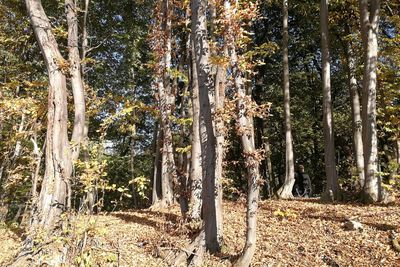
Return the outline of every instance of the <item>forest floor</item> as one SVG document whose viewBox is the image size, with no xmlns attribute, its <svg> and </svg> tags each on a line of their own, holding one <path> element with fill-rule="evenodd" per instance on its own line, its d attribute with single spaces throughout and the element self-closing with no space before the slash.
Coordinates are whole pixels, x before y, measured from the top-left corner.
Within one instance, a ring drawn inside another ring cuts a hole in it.
<svg viewBox="0 0 400 267">
<path fill-rule="evenodd" d="M 303 199 L 287 201 L 269 200 L 260 202 L 258 221 L 257 251 L 251 266 L 400 266 L 400 254 L 392 248 L 390 236 L 391 229 L 400 231 L 400 203 L 390 206 L 380 206 L 376 205 L 364 206 L 356 204 L 323 204 L 314 199 Z M 170 266 L 175 253 L 183 249 L 195 234 L 190 225 L 182 223 L 178 206 L 167 210 L 154 211 L 146 210 L 134 210 L 97 215 L 92 218 L 96 221 L 96 227 L 102 230 L 103 250 L 115 253 L 120 266 Z M 212 256 L 206 256 L 203 266 L 229 266 L 243 247 L 245 230 L 245 213 L 246 209 L 244 201 L 234 202 L 225 201 L 224 206 L 224 239 L 225 243 L 220 254 Z M 0 265 L 4 265 L 6 261 L 10 259 L 17 249 L 19 241 L 19 234 L 4 227 L 0 229 L 1 238 L 0 245 Z M 349 217 L 362 223 L 363 231 L 345 229 L 344 224 Z"/>
</svg>

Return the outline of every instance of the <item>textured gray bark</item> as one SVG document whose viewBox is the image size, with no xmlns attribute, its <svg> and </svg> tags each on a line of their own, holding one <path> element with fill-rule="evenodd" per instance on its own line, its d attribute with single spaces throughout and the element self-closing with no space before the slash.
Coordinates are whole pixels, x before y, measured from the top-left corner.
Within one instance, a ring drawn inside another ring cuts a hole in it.
<svg viewBox="0 0 400 267">
<path fill-rule="evenodd" d="M 74 0 L 65 0 L 65 4 L 68 28 L 68 49 L 70 72 L 69 70 L 74 102 L 74 122 L 71 140 L 72 144 L 71 149 L 71 158 L 73 162 L 78 159 L 81 145 L 85 137 L 84 135 L 85 129 L 85 101 L 84 86 L 81 74 L 81 60 L 79 50 L 77 7 Z"/>
<path fill-rule="evenodd" d="M 164 35 L 163 46 L 165 50 L 160 63 L 157 85 L 160 99 L 159 101 L 161 116 L 161 123 L 163 131 L 163 145 L 161 157 L 161 197 L 159 201 L 160 202 L 155 205 L 163 207 L 169 206 L 174 202 L 173 193 L 173 180 L 176 176 L 176 168 L 173 153 L 172 135 L 170 117 L 172 113 L 171 109 L 174 103 L 174 98 L 171 93 L 170 75 L 169 71 L 171 67 L 171 28 L 170 5 L 169 0 L 163 0 L 162 5 L 161 29 Z"/>
<path fill-rule="evenodd" d="M 218 65 L 216 72 L 214 93 L 215 95 L 215 106 L 217 114 L 217 118 L 214 123 L 216 139 L 216 163 L 215 167 L 216 205 L 216 212 L 217 226 L 221 235 L 223 235 L 223 204 L 222 206 L 223 198 L 222 182 L 223 174 L 223 161 L 225 153 L 224 151 L 225 133 L 225 127 L 224 122 L 222 118 L 217 112 L 223 112 L 225 99 L 226 68 Z M 227 56 L 227 49 L 224 50 L 224 56 Z"/>
<path fill-rule="evenodd" d="M 322 64 L 323 109 L 323 119 L 324 141 L 325 154 L 324 155 L 327 184 L 325 191 L 326 196 L 333 196 L 334 200 L 339 198 L 339 187 L 337 178 L 334 137 L 334 128 L 332 112 L 331 87 L 330 78 L 330 65 L 329 42 L 328 17 L 328 0 L 321 0 L 320 12 L 321 34 Z M 332 197 L 329 197 L 330 201 Z"/>
<path fill-rule="evenodd" d="M 252 121 L 254 119 L 247 114 L 246 97 L 250 97 L 246 92 L 242 76 L 242 72 L 240 71 L 235 47 L 233 47 L 231 52 L 232 68 L 233 76 L 235 80 L 235 84 L 238 94 L 238 101 L 237 105 L 239 126 L 241 130 L 241 140 L 246 164 L 246 174 L 248 182 L 247 210 L 246 217 L 246 242 L 241 255 L 235 265 L 239 267 L 245 267 L 250 266 L 251 260 L 256 250 L 257 213 L 258 208 L 260 180 L 259 169 L 259 163 L 256 154 L 254 135 L 254 127 Z"/>
<path fill-rule="evenodd" d="M 217 212 L 215 192 L 216 187 L 215 182 L 216 139 L 214 133 L 209 94 L 213 89 L 213 85 L 211 71 L 211 67 L 209 59 L 210 55 L 210 49 L 208 41 L 206 12 L 207 10 L 207 0 L 192 0 L 192 35 L 195 51 L 195 58 L 198 77 L 199 90 L 200 118 L 200 134 L 201 146 L 203 187 L 202 191 L 203 205 L 202 209 L 203 213 L 205 236 L 205 242 L 207 249 L 211 252 L 216 252 L 221 248 L 222 236 L 218 226 L 216 216 Z"/>
<path fill-rule="evenodd" d="M 286 143 L 285 158 L 285 178 L 284 183 L 277 193 L 280 198 L 293 198 L 292 189 L 295 182 L 294 175 L 294 165 L 293 144 L 293 140 L 291 126 L 290 101 L 289 74 L 288 46 L 288 0 L 283 0 L 283 83 L 284 105 L 285 129 L 285 139 Z"/>
<path fill-rule="evenodd" d="M 364 57 L 363 89 L 362 98 L 362 129 L 363 137 L 364 159 L 365 184 L 363 191 L 365 201 L 370 202 L 374 202 L 379 201 L 382 197 L 381 180 L 377 173 L 378 160 L 377 137 L 376 110 L 376 95 L 377 79 L 378 45 L 377 39 L 378 37 L 379 15 L 379 0 L 360 0 L 361 28 L 361 34 L 363 43 Z"/>
<path fill-rule="evenodd" d="M 364 171 L 363 143 L 362 142 L 362 124 L 361 113 L 360 96 L 359 94 L 356 76 L 356 60 L 351 42 L 349 42 L 346 55 L 347 57 L 348 69 L 347 67 L 348 74 L 350 97 L 352 113 L 352 121 L 353 141 L 354 153 L 359 180 L 360 188 L 363 188 L 365 182 Z"/>
<path fill-rule="evenodd" d="M 194 45 L 192 41 L 192 84 L 192 110 L 193 115 L 192 130 L 192 136 L 191 159 L 191 170 L 190 174 L 191 180 L 191 193 L 190 210 L 190 214 L 191 218 L 195 220 L 199 220 L 201 216 L 201 209 L 202 201 L 201 197 L 202 187 L 202 177 L 201 154 L 200 129 L 200 112 L 199 91 L 197 67 L 196 64 L 194 50 Z"/>
<path fill-rule="evenodd" d="M 67 100 L 66 79 L 59 66 L 64 60 L 61 55 L 55 38 L 52 32 L 50 23 L 41 4 L 41 0 L 26 0 L 27 9 L 36 37 L 39 46 L 44 57 L 48 73 L 49 79 L 48 110 L 48 119 L 46 141 L 45 172 L 39 197 L 37 213 L 35 217 L 34 225 L 41 225 L 51 229 L 55 224 L 59 218 L 60 214 L 66 209 L 67 203 L 67 191 L 72 167 L 71 163 L 67 130 L 67 122 L 68 118 L 67 105 Z"/>
</svg>

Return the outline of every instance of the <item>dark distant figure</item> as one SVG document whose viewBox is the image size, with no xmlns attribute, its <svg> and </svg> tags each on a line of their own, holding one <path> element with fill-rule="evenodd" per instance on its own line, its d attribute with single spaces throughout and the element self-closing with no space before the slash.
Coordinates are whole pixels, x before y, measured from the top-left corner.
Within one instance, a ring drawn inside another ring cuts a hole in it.
<svg viewBox="0 0 400 267">
<path fill-rule="evenodd" d="M 308 174 L 304 172 L 304 167 L 303 165 L 299 165 L 298 170 L 295 174 L 295 183 L 293 187 L 292 192 L 295 197 L 311 197 L 312 193 L 312 189 L 311 180 Z"/>
</svg>

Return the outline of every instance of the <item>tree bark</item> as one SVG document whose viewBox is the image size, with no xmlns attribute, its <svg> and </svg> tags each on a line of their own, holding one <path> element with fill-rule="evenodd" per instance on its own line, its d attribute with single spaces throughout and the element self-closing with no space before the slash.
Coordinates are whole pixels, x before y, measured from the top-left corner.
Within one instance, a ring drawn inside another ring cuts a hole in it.
<svg viewBox="0 0 400 267">
<path fill-rule="evenodd" d="M 161 156 L 162 136 L 162 132 L 160 128 L 159 130 L 159 123 L 156 123 L 156 125 L 154 131 L 154 135 L 153 139 L 155 143 L 154 155 L 153 168 L 153 173 L 152 177 L 153 177 L 152 199 L 152 205 L 154 205 L 160 200 L 161 196 Z"/>
<path fill-rule="evenodd" d="M 74 123 L 71 140 L 72 144 L 71 149 L 71 159 L 73 162 L 78 159 L 81 145 L 85 138 L 85 99 L 84 86 L 81 69 L 81 60 L 79 50 L 78 23 L 77 8 L 75 0 L 65 0 L 65 4 L 68 29 L 68 49 L 70 73 L 70 77 L 74 102 Z"/>
<path fill-rule="evenodd" d="M 292 189 L 295 182 L 294 175 L 294 165 L 293 144 L 293 140 L 291 127 L 290 102 L 289 75 L 288 47 L 288 0 L 283 0 L 283 82 L 284 104 L 285 130 L 286 149 L 285 152 L 285 178 L 284 183 L 277 193 L 280 198 L 293 198 Z"/>
<path fill-rule="evenodd" d="M 51 30 L 51 26 L 48 18 L 45 13 L 40 0 L 26 0 L 26 4 L 28 12 L 39 46 L 44 57 L 48 73 L 49 79 L 48 110 L 48 119 L 46 141 L 45 172 L 39 197 L 37 213 L 35 217 L 34 224 L 46 227 L 49 230 L 53 229 L 62 212 L 67 208 L 67 190 L 72 169 L 67 131 L 67 122 L 68 118 L 67 105 L 67 100 L 66 79 L 61 66 L 64 60 L 60 53 L 56 40 Z"/>
<path fill-rule="evenodd" d="M 251 260 L 256 250 L 257 213 L 258 208 L 260 176 L 259 175 L 259 163 L 255 147 L 253 119 L 247 114 L 247 100 L 251 99 L 251 95 L 246 95 L 246 92 L 242 75 L 238 62 L 237 55 L 234 46 L 231 51 L 232 71 L 235 82 L 235 86 L 238 93 L 238 100 L 237 105 L 240 134 L 246 166 L 246 173 L 248 184 L 247 208 L 246 219 L 247 223 L 246 228 L 246 242 L 241 255 L 235 265 L 239 267 L 245 267 L 250 266 Z"/>
<path fill-rule="evenodd" d="M 215 252 L 220 250 L 222 240 L 221 229 L 219 229 L 216 217 L 217 211 L 215 192 L 216 188 L 215 180 L 216 140 L 214 133 L 209 94 L 213 89 L 213 84 L 212 80 L 211 67 L 209 59 L 210 55 L 210 49 L 208 41 L 206 10 L 207 11 L 207 0 L 192 0 L 192 36 L 194 44 L 196 66 L 198 75 L 199 93 L 199 101 L 200 109 L 199 111 L 200 119 L 199 123 L 200 129 L 202 175 L 203 187 L 202 191 L 203 205 L 202 209 L 203 213 L 205 237 L 205 244 L 207 249 L 211 252 Z"/>
<path fill-rule="evenodd" d="M 321 32 L 322 63 L 322 76 L 323 98 L 323 119 L 324 141 L 325 154 L 324 155 L 327 183 L 325 195 L 329 196 L 329 200 L 335 199 L 339 199 L 339 187 L 337 178 L 334 137 L 334 129 L 332 111 L 331 89 L 330 78 L 330 63 L 329 40 L 328 17 L 328 0 L 321 0 L 320 12 Z"/>
<path fill-rule="evenodd" d="M 362 139 L 362 126 L 361 111 L 360 96 L 359 94 L 356 76 L 356 61 L 352 45 L 352 41 L 347 44 L 347 54 L 346 52 L 348 66 L 347 70 L 348 72 L 348 76 L 350 96 L 352 115 L 352 119 L 353 143 L 356 165 L 359 181 L 360 188 L 363 188 L 365 183 L 364 170 L 363 146 Z"/>
<path fill-rule="evenodd" d="M 360 0 L 361 28 L 361 32 L 363 44 L 364 56 L 363 91 L 362 98 L 362 130 L 363 138 L 364 160 L 365 183 L 363 191 L 363 197 L 365 202 L 375 202 L 382 199 L 381 179 L 377 173 L 378 158 L 377 139 L 376 108 L 377 67 L 378 58 L 378 41 L 379 12 L 380 0 Z M 368 3 L 370 9 L 368 9 Z"/>
<path fill-rule="evenodd" d="M 163 130 L 163 136 L 162 163 L 161 170 L 162 174 L 161 187 L 162 194 L 159 205 L 162 207 L 170 206 L 174 202 L 173 193 L 173 180 L 176 176 L 176 169 L 173 154 L 172 134 L 170 122 L 171 110 L 173 104 L 172 101 L 170 80 L 170 76 L 169 72 L 171 67 L 171 28 L 170 7 L 169 0 L 163 0 L 162 5 L 162 21 L 161 27 L 164 37 L 164 48 L 165 50 L 163 55 L 161 64 L 162 72 L 162 76 L 159 78 L 158 87 L 160 99 L 161 123 Z"/>
<path fill-rule="evenodd" d="M 191 179 L 191 193 L 190 210 L 190 214 L 191 218 L 195 220 L 199 220 L 201 216 L 201 209 L 202 201 L 201 197 L 202 187 L 202 177 L 201 152 L 200 129 L 200 113 L 199 90 L 198 77 L 193 39 L 192 37 L 192 79 L 191 78 L 192 85 L 192 110 L 193 115 L 192 130 L 192 136 L 191 159 L 191 171 L 190 175 Z"/>
</svg>

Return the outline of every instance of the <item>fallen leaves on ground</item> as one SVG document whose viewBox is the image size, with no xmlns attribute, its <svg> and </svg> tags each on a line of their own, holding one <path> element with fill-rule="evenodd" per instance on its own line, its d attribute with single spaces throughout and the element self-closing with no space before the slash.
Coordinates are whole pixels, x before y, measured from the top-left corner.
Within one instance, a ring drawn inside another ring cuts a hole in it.
<svg viewBox="0 0 400 267">
<path fill-rule="evenodd" d="M 399 229 L 399 205 L 388 206 L 347 204 L 322 204 L 313 199 L 301 199 L 288 201 L 278 200 L 261 201 L 259 209 L 258 219 L 257 250 L 252 262 L 252 266 L 400 266 L 400 254 L 392 249 L 390 239 L 390 231 Z M 179 206 L 157 211 L 145 210 L 133 210 L 99 215 L 95 216 L 98 226 L 107 230 L 103 233 L 104 243 L 117 252 L 120 266 L 169 266 L 175 254 L 184 248 L 195 236 L 196 232 L 187 224 L 182 221 L 179 211 Z M 232 262 L 242 249 L 245 241 L 245 217 L 246 207 L 244 202 L 224 202 L 224 245 L 220 254 L 212 256 L 206 256 L 203 266 L 231 266 Z M 363 225 L 362 231 L 350 231 L 345 229 L 344 224 L 350 218 L 355 219 Z M 9 235 L 8 238 L 15 240 L 15 236 Z"/>
</svg>

